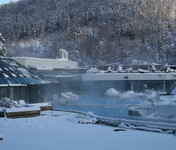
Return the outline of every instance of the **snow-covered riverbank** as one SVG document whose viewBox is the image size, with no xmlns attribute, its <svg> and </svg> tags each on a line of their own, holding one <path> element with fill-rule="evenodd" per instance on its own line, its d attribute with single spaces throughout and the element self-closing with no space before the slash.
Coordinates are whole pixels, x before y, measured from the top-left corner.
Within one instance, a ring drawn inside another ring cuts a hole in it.
<svg viewBox="0 0 176 150">
<path fill-rule="evenodd" d="M 0 118 L 0 134 L 4 139 L 0 142 L 0 146 L 2 150 L 41 150 L 58 150 L 56 149 L 65 150 L 108 150 L 106 149 L 115 150 L 119 149 L 122 150 L 134 150 L 138 149 L 147 150 L 158 150 L 156 149 L 164 150 L 168 149 L 170 150 L 174 150 L 175 146 L 176 136 L 166 134 L 147 132 L 141 131 L 129 130 L 117 132 L 113 131 L 116 128 L 107 126 L 94 124 L 83 124 L 86 123 L 92 123 L 96 121 L 94 118 L 85 117 L 83 115 L 65 112 L 48 111 L 46 112 L 42 112 L 41 116 L 31 118 L 9 119 Z"/>
</svg>

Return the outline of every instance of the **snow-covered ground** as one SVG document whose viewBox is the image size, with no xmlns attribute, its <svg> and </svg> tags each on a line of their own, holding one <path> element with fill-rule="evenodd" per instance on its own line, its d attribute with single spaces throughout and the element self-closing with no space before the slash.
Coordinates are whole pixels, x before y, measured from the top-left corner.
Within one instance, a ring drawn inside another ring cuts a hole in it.
<svg viewBox="0 0 176 150">
<path fill-rule="evenodd" d="M 139 149 L 146 150 L 175 150 L 175 146 L 176 136 L 166 134 L 147 132 L 141 131 L 129 130 L 117 132 L 113 130 L 117 128 L 102 125 L 94 124 L 83 124 L 86 123 L 93 123 L 96 119 L 77 114 L 65 112 L 48 111 L 46 112 L 42 112 L 42 116 L 30 118 L 10 119 L 0 118 L 0 136 L 4 138 L 0 143 L 0 149 L 5 150 L 59 150 L 57 149 L 64 150 L 118 150 L 116 149 L 125 150 L 135 150 Z"/>
</svg>

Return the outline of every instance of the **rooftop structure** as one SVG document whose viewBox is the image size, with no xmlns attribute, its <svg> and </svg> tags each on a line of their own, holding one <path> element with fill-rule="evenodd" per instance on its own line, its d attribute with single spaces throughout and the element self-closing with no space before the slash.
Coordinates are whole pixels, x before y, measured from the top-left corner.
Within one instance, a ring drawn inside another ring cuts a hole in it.
<svg viewBox="0 0 176 150">
<path fill-rule="evenodd" d="M 59 58 L 62 59 L 63 59 L 63 58 L 68 60 L 68 52 L 64 49 L 59 49 Z"/>
<path fill-rule="evenodd" d="M 84 68 L 79 68 L 77 63 L 68 59 L 68 53 L 67 51 L 63 49 L 60 49 L 56 52 L 58 52 L 56 59 L 39 58 L 27 57 L 13 57 L 12 59 L 14 60 L 26 68 L 30 69 L 29 70 L 42 75 L 41 78 L 45 80 L 50 80 L 55 79 L 61 76 L 67 77 L 65 76 L 70 76 L 73 74 L 79 74 L 86 73 L 87 69 L 86 67 Z"/>
<path fill-rule="evenodd" d="M 35 72 L 32 72 L 13 60 L 9 58 L 0 58 L 0 98 L 9 98 L 12 100 L 18 100 L 22 99 L 29 103 L 32 102 L 42 102 L 50 98 L 56 93 L 59 87 L 57 80 L 45 80 L 41 79 L 41 75 Z"/>
<path fill-rule="evenodd" d="M 33 77 L 32 76 L 27 70 L 28 69 L 23 68 L 17 64 L 17 63 L 10 59 L 6 58 L 1 58 L 0 61 L 0 86 L 6 86 L 11 85 L 9 86 L 18 85 L 24 85 L 33 84 L 37 84 L 42 82 L 41 78 L 40 80 L 35 74 L 35 78 Z"/>
</svg>

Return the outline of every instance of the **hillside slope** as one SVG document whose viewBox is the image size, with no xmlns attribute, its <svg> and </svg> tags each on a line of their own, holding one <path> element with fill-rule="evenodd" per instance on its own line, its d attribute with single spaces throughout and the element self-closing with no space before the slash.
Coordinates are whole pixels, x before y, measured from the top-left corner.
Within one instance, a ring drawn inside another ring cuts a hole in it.
<svg viewBox="0 0 176 150">
<path fill-rule="evenodd" d="M 70 54 L 70 59 L 75 60 L 81 65 L 92 64 L 103 64 L 116 62 L 125 63 L 131 63 L 136 60 L 151 62 L 176 64 L 175 55 L 176 57 L 176 26 L 175 28 L 176 21 L 175 12 L 176 0 L 111 0 L 46 0 L 23 0 L 17 3 L 11 3 L 0 7 L 0 31 L 6 40 L 7 54 L 9 56 L 31 56 L 55 58 L 56 52 L 59 48 L 64 48 L 68 50 Z"/>
</svg>

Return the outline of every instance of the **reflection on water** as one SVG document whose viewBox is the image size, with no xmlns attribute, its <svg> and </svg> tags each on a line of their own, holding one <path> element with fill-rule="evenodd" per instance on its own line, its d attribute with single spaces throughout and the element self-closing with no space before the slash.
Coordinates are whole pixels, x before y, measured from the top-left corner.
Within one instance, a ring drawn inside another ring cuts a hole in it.
<svg viewBox="0 0 176 150">
<path fill-rule="evenodd" d="M 139 94 L 134 96 L 134 95 L 130 97 L 117 97 L 111 98 L 103 96 L 103 97 L 100 96 L 94 93 L 90 93 L 85 95 L 80 96 L 77 100 L 68 100 L 64 98 L 60 98 L 55 101 L 54 102 L 54 108 L 69 110 L 73 110 L 87 112 L 92 112 L 96 115 L 105 117 L 116 118 L 116 119 L 121 118 L 144 118 L 151 118 L 168 120 L 169 119 L 175 120 L 176 118 L 176 104 L 175 100 L 170 97 L 163 97 L 162 96 L 160 100 L 152 100 L 154 101 L 148 100 L 144 95 L 143 97 L 140 93 L 140 97 Z M 129 110 L 132 110 L 132 116 L 130 113 L 129 115 Z"/>
</svg>

